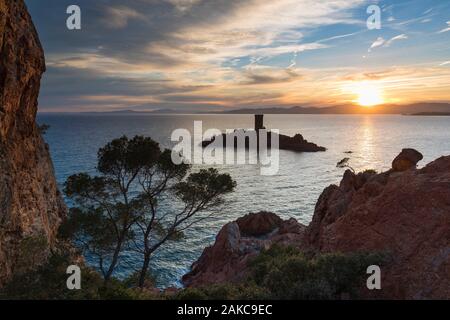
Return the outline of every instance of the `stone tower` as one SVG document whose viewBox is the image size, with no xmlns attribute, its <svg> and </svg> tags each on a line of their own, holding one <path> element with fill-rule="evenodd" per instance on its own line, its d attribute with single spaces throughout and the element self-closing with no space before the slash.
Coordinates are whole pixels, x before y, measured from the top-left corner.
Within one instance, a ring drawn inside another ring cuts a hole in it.
<svg viewBox="0 0 450 320">
<path fill-rule="evenodd" d="M 258 130 L 264 129 L 263 119 L 264 115 L 262 114 L 255 114 L 255 131 L 260 131 Z"/>
</svg>

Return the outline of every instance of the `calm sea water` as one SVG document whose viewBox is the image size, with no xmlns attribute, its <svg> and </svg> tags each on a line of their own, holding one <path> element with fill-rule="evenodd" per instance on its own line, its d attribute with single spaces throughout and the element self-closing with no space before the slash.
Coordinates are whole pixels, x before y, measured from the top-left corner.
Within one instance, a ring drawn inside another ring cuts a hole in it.
<svg viewBox="0 0 450 320">
<path fill-rule="evenodd" d="M 230 173 L 238 185 L 236 191 L 227 197 L 228 203 L 213 220 L 206 221 L 188 231 L 185 238 L 180 242 L 172 243 L 158 252 L 153 262 L 152 271 L 161 287 L 180 284 L 179 279 L 186 273 L 205 247 L 213 242 L 218 231 L 224 224 L 248 213 L 263 210 L 275 212 L 284 218 L 293 217 L 305 224 L 310 223 L 316 201 L 325 187 L 340 180 L 343 170 L 336 167 L 336 163 L 344 157 L 351 157 L 350 164 L 358 171 L 366 169 L 384 170 L 389 168 L 393 158 L 405 147 L 415 148 L 424 154 L 423 165 L 442 155 L 450 155 L 450 117 L 417 117 L 388 115 L 265 115 L 265 127 L 273 129 L 279 129 L 281 133 L 289 135 L 300 133 L 308 140 L 329 148 L 326 153 L 296 153 L 288 151 L 280 151 L 280 172 L 274 176 L 261 176 L 258 166 L 247 165 L 218 167 L 221 171 Z M 38 114 L 38 122 L 52 126 L 44 138 L 49 144 L 58 182 L 62 184 L 69 175 L 80 172 L 95 173 L 97 149 L 109 141 L 122 135 L 143 135 L 150 136 L 164 147 L 171 147 L 170 135 L 175 128 L 186 128 L 192 132 L 194 119 L 203 121 L 203 129 L 216 128 L 222 130 L 236 128 L 253 128 L 253 115 L 154 115 L 142 114 L 88 115 Z M 129 252 L 126 256 L 129 264 L 119 269 L 118 276 L 125 276 L 130 270 L 128 265 L 140 266 L 140 258 Z M 344 154 L 350 150 L 353 154 Z"/>
</svg>

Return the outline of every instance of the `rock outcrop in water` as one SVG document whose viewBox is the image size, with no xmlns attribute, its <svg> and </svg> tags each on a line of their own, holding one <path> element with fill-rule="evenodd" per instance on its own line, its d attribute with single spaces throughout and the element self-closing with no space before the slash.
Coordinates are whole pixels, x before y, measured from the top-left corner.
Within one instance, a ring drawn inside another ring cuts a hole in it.
<svg viewBox="0 0 450 320">
<path fill-rule="evenodd" d="M 278 146 L 280 150 L 285 150 L 297 152 L 323 152 L 327 149 L 314 143 L 310 142 L 303 138 L 302 134 L 297 134 L 293 137 L 287 136 L 282 134 L 278 134 L 269 132 L 267 134 L 267 148 L 270 149 L 272 147 L 271 142 L 272 138 L 271 135 L 278 135 L 279 146 Z M 246 136 L 250 133 L 242 130 L 238 130 L 234 133 L 230 134 L 222 134 L 222 136 L 216 136 L 202 142 L 202 147 L 206 147 L 210 145 L 217 147 L 227 148 L 227 139 L 234 139 L 234 147 L 237 148 L 238 146 L 238 141 L 236 137 L 242 136 L 245 140 L 244 144 L 246 149 L 254 147 L 249 143 L 250 139 Z"/>
<path fill-rule="evenodd" d="M 65 206 L 58 191 L 47 146 L 43 140 L 35 121 L 41 76 L 45 69 L 44 54 L 34 27 L 23 0 L 0 0 L 0 286 L 14 274 L 19 273 L 44 261 L 50 247 L 54 244 L 57 229 L 65 212 Z"/>
<path fill-rule="evenodd" d="M 440 298 L 450 299 L 450 155 L 438 159 L 421 169 L 416 169 L 415 163 L 407 169 L 400 171 L 391 170 L 380 174 L 371 171 L 355 174 L 347 170 L 339 186 L 331 185 L 324 190 L 317 203 L 311 224 L 307 228 L 293 220 L 281 221 L 271 214 L 247 216 L 245 226 L 252 225 L 251 230 L 257 230 L 260 224 L 262 234 L 258 231 L 257 236 L 243 235 L 242 228 L 237 222 L 228 223 L 220 232 L 214 245 L 206 249 L 198 261 L 194 264 L 190 273 L 183 278 L 187 286 L 199 286 L 218 282 L 237 281 L 246 276 L 247 262 L 264 248 L 279 242 L 295 246 L 305 251 L 318 253 L 339 252 L 383 252 L 389 254 L 390 260 L 382 269 L 382 290 L 364 291 L 365 298 L 417 299 Z M 407 153 L 417 155 L 417 151 Z"/>
<path fill-rule="evenodd" d="M 263 115 L 258 113 L 255 117 L 255 131 L 250 131 L 241 129 L 237 129 L 232 133 L 224 133 L 221 135 L 215 136 L 208 140 L 202 141 L 202 147 L 205 148 L 211 145 L 217 148 L 226 148 L 228 144 L 236 148 L 240 147 L 239 143 L 242 143 L 244 148 L 256 150 L 264 143 L 258 138 L 262 132 L 267 138 L 266 145 L 267 149 L 272 148 L 272 140 L 278 140 L 278 148 L 281 150 L 287 150 L 297 152 L 322 152 L 326 151 L 326 148 L 305 140 L 301 134 L 297 134 L 292 137 L 286 135 L 280 134 L 266 130 L 263 123 Z M 254 140 L 252 145 L 250 138 L 253 134 Z M 230 144 L 226 143 L 230 139 Z"/>
</svg>

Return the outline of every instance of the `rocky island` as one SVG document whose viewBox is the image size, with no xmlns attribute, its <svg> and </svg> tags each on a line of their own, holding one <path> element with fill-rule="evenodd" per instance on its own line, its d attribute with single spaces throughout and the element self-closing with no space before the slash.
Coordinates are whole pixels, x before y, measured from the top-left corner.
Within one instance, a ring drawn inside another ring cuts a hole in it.
<svg viewBox="0 0 450 320">
<path fill-rule="evenodd" d="M 267 130 L 267 148 L 270 150 L 272 138 L 278 138 L 279 144 L 279 149 L 284 150 L 288 150 L 296 152 L 322 152 L 326 151 L 326 148 L 305 140 L 301 134 L 297 134 L 293 137 L 275 133 Z M 204 148 L 210 145 L 212 145 L 225 148 L 227 139 L 234 139 L 234 148 L 238 147 L 237 137 L 231 134 L 223 133 L 219 140 L 217 136 L 212 137 L 210 140 L 206 140 L 201 143 Z M 259 134 L 260 130 L 265 130 L 263 123 L 263 115 L 255 115 L 255 128 L 253 133 Z M 253 147 L 250 142 L 249 136 L 252 132 L 243 130 L 235 130 L 234 135 L 238 133 L 244 137 L 245 141 L 245 148 L 248 149 Z M 260 143 L 259 138 L 257 144 L 257 148 Z M 272 137 L 272 135 L 276 135 L 279 137 Z"/>
</svg>

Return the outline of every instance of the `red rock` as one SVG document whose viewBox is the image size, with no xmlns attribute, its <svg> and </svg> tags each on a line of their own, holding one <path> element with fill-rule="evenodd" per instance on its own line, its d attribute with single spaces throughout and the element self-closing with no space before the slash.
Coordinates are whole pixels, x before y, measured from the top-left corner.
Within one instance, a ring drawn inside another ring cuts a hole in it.
<svg viewBox="0 0 450 320">
<path fill-rule="evenodd" d="M 236 220 L 236 222 L 238 225 L 241 233 L 247 236 L 259 236 L 267 234 L 271 232 L 275 229 L 280 226 L 283 220 L 274 213 L 266 212 L 262 212 L 258 213 L 251 213 L 243 217 Z"/>
<path fill-rule="evenodd" d="M 393 160 L 392 165 L 392 169 L 399 172 L 408 170 L 414 168 L 416 168 L 418 162 L 423 159 L 423 155 L 421 153 L 414 149 L 403 149 L 401 153 Z"/>
<path fill-rule="evenodd" d="M 294 219 L 284 221 L 273 213 L 261 212 L 260 213 L 250 214 L 226 225 L 219 232 L 213 245 L 205 249 L 201 256 L 192 266 L 191 271 L 182 278 L 184 285 L 196 287 L 204 285 L 213 284 L 224 282 L 236 282 L 243 279 L 247 274 L 247 263 L 263 249 L 267 249 L 275 243 L 279 243 L 290 244 L 294 242 L 298 242 L 302 238 L 305 227 L 301 225 Z M 247 233 L 243 233 L 241 227 Z M 263 230 L 267 233 L 262 234 Z M 252 236 L 248 234 L 258 235 Z"/>
<path fill-rule="evenodd" d="M 379 252 L 388 252 L 392 260 L 382 270 L 382 291 L 375 293 L 383 297 L 398 299 L 450 298 L 450 157 L 442 157 L 420 170 L 410 170 L 400 173 L 385 173 L 373 176 L 357 190 L 353 188 L 332 186 L 326 189 L 318 201 L 313 220 L 307 230 L 305 238 L 306 244 L 319 252 L 354 252 L 358 251 Z M 370 298 L 375 292 L 365 291 L 365 295 Z"/>
<path fill-rule="evenodd" d="M 306 229 L 294 220 L 283 221 L 275 228 L 257 228 L 258 224 L 264 226 L 277 224 L 273 214 L 261 214 L 247 215 L 241 224 L 244 227 L 252 226 L 251 230 L 266 230 L 270 233 L 258 238 L 242 235 L 237 223 L 228 224 L 220 232 L 214 245 L 206 249 L 198 262 L 193 265 L 193 270 L 183 279 L 188 286 L 197 286 L 221 282 L 238 281 L 247 275 L 247 262 L 262 250 L 276 243 L 295 246 L 312 253 L 343 252 L 387 252 L 391 260 L 382 266 L 382 290 L 370 291 L 362 286 L 362 296 L 367 298 L 410 299 L 450 299 L 450 156 L 439 158 L 422 169 L 397 172 L 391 171 L 379 174 L 370 171 L 357 174 L 347 171 L 340 186 L 332 185 L 324 190 L 317 203 L 312 221 Z"/>
</svg>

